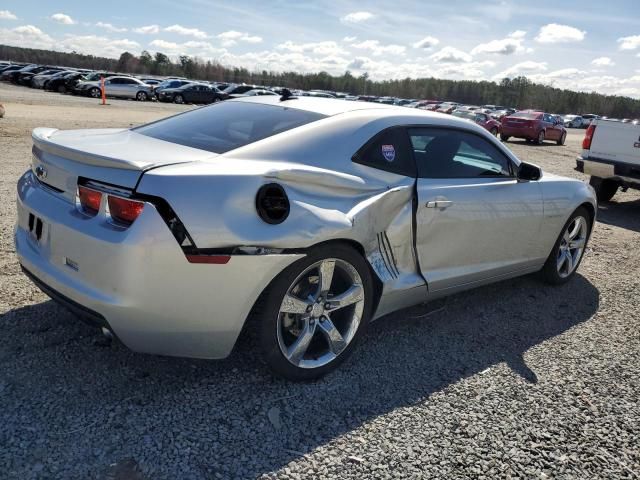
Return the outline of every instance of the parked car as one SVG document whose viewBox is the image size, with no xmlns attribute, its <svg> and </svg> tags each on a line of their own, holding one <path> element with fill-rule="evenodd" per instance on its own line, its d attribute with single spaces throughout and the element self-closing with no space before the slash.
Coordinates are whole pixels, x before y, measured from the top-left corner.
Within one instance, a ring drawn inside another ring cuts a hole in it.
<svg viewBox="0 0 640 480">
<path fill-rule="evenodd" d="M 23 64 L 11 64 L 0 67 L 0 80 L 8 81 L 9 78 L 9 74 L 11 71 L 18 70 L 25 67 L 27 65 Z M 3 74 L 7 71 L 6 75 Z"/>
<path fill-rule="evenodd" d="M 76 88 L 76 84 L 82 79 L 84 78 L 84 74 L 80 72 L 68 72 L 56 76 L 48 80 L 45 84 L 43 88 L 50 91 L 56 91 L 60 93 L 66 93 L 72 91 Z"/>
<path fill-rule="evenodd" d="M 350 355 L 371 321 L 390 312 L 473 287 L 538 271 L 551 284 L 564 284 L 574 276 L 587 245 L 597 207 L 594 192 L 582 181 L 546 175 L 539 167 L 523 162 L 482 128 L 467 121 L 395 106 L 294 97 L 266 96 L 225 101 L 128 130 L 121 128 L 63 132 L 52 128 L 35 129 L 32 166 L 18 181 L 15 250 L 23 270 L 43 291 L 138 352 L 217 359 L 228 356 L 250 316 L 261 356 L 275 373 L 293 380 L 309 380 L 333 370 Z"/>
<path fill-rule="evenodd" d="M 492 135 L 496 136 L 499 134 L 501 125 L 500 123 L 489 115 L 485 113 L 474 111 L 463 110 L 457 109 L 452 112 L 452 115 L 461 118 L 471 121 L 479 125 L 489 131 Z"/>
<path fill-rule="evenodd" d="M 583 123 L 583 128 L 585 128 L 589 126 L 593 120 L 600 118 L 598 115 L 592 114 L 584 114 L 582 115 Z"/>
<path fill-rule="evenodd" d="M 180 104 L 187 103 L 202 103 L 206 104 L 218 102 L 227 98 L 227 96 L 213 86 L 206 84 L 189 83 L 176 88 L 166 88 L 161 90 L 158 94 L 158 101 L 171 102 Z"/>
<path fill-rule="evenodd" d="M 273 91 L 261 88 L 255 88 L 257 89 L 252 89 L 240 94 L 228 94 L 226 98 L 239 98 L 243 97 L 262 96 L 277 96 L 277 94 Z M 323 95 L 306 95 L 302 94 L 301 96 L 315 96 L 320 97 Z"/>
<path fill-rule="evenodd" d="M 155 97 L 159 99 L 160 97 L 160 93 L 165 89 L 173 89 L 181 87 L 185 85 L 193 83 L 192 81 L 179 79 L 169 79 L 160 83 L 159 85 L 153 86 L 153 92 Z"/>
<path fill-rule="evenodd" d="M 38 73 L 44 70 L 49 67 L 38 65 L 33 64 L 17 69 L 10 69 L 6 70 L 3 74 L 3 80 L 6 74 L 6 80 L 10 81 L 11 83 L 18 84 L 21 76 L 25 74 L 29 74 L 29 75 Z"/>
<path fill-rule="evenodd" d="M 452 102 L 445 102 L 440 104 L 439 104 L 436 110 L 435 111 L 440 113 L 451 114 L 459 105 L 458 103 Z"/>
<path fill-rule="evenodd" d="M 33 88 L 37 88 L 42 89 L 45 83 L 45 82 L 52 78 L 52 77 L 60 74 L 64 74 L 68 72 L 68 70 L 60 69 L 49 69 L 51 70 L 46 70 L 36 75 L 32 76 L 30 81 L 29 86 Z"/>
<path fill-rule="evenodd" d="M 522 138 L 529 142 L 535 142 L 539 145 L 543 144 L 545 140 L 553 140 L 559 145 L 564 145 L 566 138 L 567 132 L 563 125 L 554 117 L 550 114 L 544 112 L 525 110 L 513 114 L 502 119 L 500 137 L 502 141 L 508 141 L 510 137 Z"/>
<path fill-rule="evenodd" d="M 222 91 L 228 95 L 235 95 L 244 94 L 250 90 L 259 89 L 263 89 L 263 87 L 258 86 L 254 85 L 240 84 L 230 84 L 227 88 Z"/>
<path fill-rule="evenodd" d="M 608 202 L 620 188 L 625 189 L 630 188 L 640 190 L 640 127 L 636 124 L 598 119 L 594 119 L 587 129 L 582 144 L 582 153 L 577 159 L 577 170 L 586 174 L 590 175 L 590 184 L 594 189 L 600 202 Z"/>
<path fill-rule="evenodd" d="M 581 116 L 577 115 L 569 114 L 571 115 L 564 115 L 563 118 L 563 122 L 565 127 L 568 128 L 581 128 L 583 125 L 583 119 Z"/>
<path fill-rule="evenodd" d="M 105 79 L 104 83 L 105 95 L 111 97 L 135 99 L 141 101 L 151 100 L 153 94 L 152 87 L 133 77 L 113 76 Z M 90 96 L 98 99 L 101 95 L 101 81 L 85 81 L 78 84 L 77 88 L 81 94 Z"/>
</svg>

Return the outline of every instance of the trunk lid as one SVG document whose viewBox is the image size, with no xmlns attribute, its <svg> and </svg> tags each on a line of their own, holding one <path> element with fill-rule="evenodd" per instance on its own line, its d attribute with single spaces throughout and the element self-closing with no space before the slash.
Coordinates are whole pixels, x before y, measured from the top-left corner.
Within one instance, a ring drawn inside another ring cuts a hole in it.
<svg viewBox="0 0 640 480">
<path fill-rule="evenodd" d="M 117 186 L 133 189 L 144 171 L 160 166 L 206 160 L 217 156 L 216 154 L 152 138 L 128 129 L 98 129 L 61 131 L 49 128 L 36 128 L 32 133 L 33 144 L 32 169 L 40 181 L 57 191 L 71 202 L 75 202 L 78 176 Z"/>
</svg>

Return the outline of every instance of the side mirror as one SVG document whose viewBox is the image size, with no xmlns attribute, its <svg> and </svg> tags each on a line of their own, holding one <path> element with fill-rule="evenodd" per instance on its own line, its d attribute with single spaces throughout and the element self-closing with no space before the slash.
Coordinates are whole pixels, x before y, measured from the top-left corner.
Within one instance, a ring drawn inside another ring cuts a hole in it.
<svg viewBox="0 0 640 480">
<path fill-rule="evenodd" d="M 521 162 L 517 174 L 517 179 L 520 181 L 536 181 L 540 179 L 542 175 L 542 171 L 538 166 L 525 162 Z"/>
</svg>

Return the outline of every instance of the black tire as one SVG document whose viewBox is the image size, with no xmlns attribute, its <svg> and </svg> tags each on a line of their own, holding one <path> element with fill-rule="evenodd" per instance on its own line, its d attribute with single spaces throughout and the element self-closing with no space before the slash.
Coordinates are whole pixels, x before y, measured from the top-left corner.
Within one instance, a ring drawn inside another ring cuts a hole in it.
<svg viewBox="0 0 640 480">
<path fill-rule="evenodd" d="M 493 127 L 490 131 L 490 132 L 493 136 L 497 136 L 498 134 L 498 129 L 495 127 Z"/>
<path fill-rule="evenodd" d="M 357 251 L 345 244 L 332 243 L 310 249 L 305 257 L 295 262 L 280 273 L 269 286 L 263 295 L 264 301 L 261 305 L 260 323 L 256 328 L 263 360 L 272 371 L 276 375 L 292 381 L 308 381 L 325 375 L 335 369 L 347 359 L 365 332 L 371 317 L 374 300 L 374 287 L 368 263 Z M 346 347 L 331 362 L 316 368 L 303 368 L 293 364 L 285 357 L 280 348 L 278 338 L 280 311 L 283 299 L 298 276 L 315 263 L 328 258 L 342 260 L 354 267 L 360 276 L 364 292 L 364 307 L 361 319 L 353 337 Z"/>
<path fill-rule="evenodd" d="M 178 94 L 174 96 L 173 101 L 174 103 L 179 104 L 184 104 L 184 98 L 182 95 Z"/>
<path fill-rule="evenodd" d="M 93 98 L 100 98 L 101 96 L 101 89 L 96 87 L 94 87 L 89 90 L 89 95 Z"/>
<path fill-rule="evenodd" d="M 565 144 L 566 138 L 566 132 L 563 132 L 560 138 L 558 139 L 557 144 L 557 145 L 562 146 Z"/>
<path fill-rule="evenodd" d="M 568 276 L 564 277 L 559 275 L 557 264 L 558 255 L 563 236 L 567 228 L 577 217 L 581 216 L 586 219 L 588 230 L 586 236 L 586 241 L 584 247 L 585 250 L 590 237 L 592 226 L 592 220 L 591 216 L 586 208 L 582 206 L 574 211 L 562 228 L 545 264 L 540 272 L 542 280 L 551 285 L 560 285 L 569 281 L 576 273 L 584 256 L 584 250 L 573 270 Z"/>
<path fill-rule="evenodd" d="M 148 96 L 146 92 L 142 91 L 138 91 L 136 95 L 136 100 L 141 101 L 146 101 L 148 100 Z"/>
<path fill-rule="evenodd" d="M 616 193 L 620 185 L 614 180 L 608 179 L 604 179 L 597 177 L 591 176 L 589 183 L 594 189 L 596 193 L 597 198 L 599 202 L 607 202 L 611 200 Z"/>
<path fill-rule="evenodd" d="M 59 85 L 57 89 L 58 93 L 65 94 L 67 91 L 66 86 L 64 85 Z"/>
<path fill-rule="evenodd" d="M 544 131 L 540 131 L 535 141 L 537 145 L 541 145 L 544 143 L 545 139 L 545 133 Z"/>
<path fill-rule="evenodd" d="M 507 135 L 502 134 L 501 133 L 500 138 L 503 142 L 507 142 L 508 141 L 510 137 Z"/>
</svg>

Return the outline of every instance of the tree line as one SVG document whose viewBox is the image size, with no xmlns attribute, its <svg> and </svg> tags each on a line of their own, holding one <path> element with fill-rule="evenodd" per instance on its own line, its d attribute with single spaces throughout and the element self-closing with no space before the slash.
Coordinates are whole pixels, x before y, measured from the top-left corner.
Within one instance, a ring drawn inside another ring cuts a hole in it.
<svg viewBox="0 0 640 480">
<path fill-rule="evenodd" d="M 640 101 L 629 97 L 573 91 L 535 83 L 525 77 L 505 78 L 500 82 L 430 78 L 374 81 L 365 73 L 357 76 L 348 71 L 340 76 L 331 75 L 326 72 L 311 73 L 260 71 L 251 71 L 245 68 L 227 67 L 215 61 L 186 56 L 181 56 L 174 60 L 164 53 L 159 52 L 152 54 L 144 50 L 138 57 L 126 51 L 117 59 L 81 54 L 0 45 L 0 59 L 18 62 L 27 62 L 137 74 L 145 74 L 163 76 L 183 76 L 191 79 L 254 84 L 302 89 L 319 89 L 360 95 L 389 96 L 405 98 L 446 100 L 470 104 L 492 104 L 520 108 L 533 108 L 555 113 L 591 113 L 622 118 L 640 118 Z"/>
</svg>

